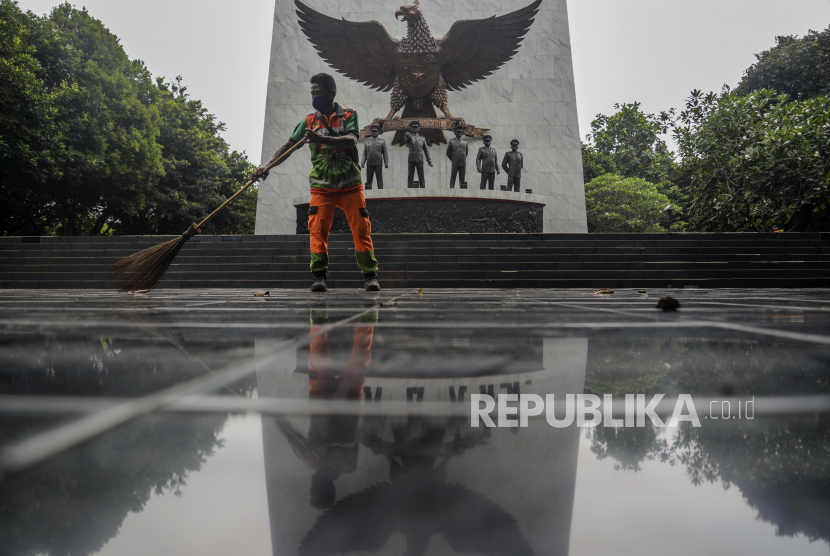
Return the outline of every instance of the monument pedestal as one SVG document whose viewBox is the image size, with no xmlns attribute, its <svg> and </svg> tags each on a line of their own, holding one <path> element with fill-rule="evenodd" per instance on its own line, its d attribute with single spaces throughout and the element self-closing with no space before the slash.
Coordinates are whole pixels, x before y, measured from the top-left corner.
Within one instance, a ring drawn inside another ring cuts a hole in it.
<svg viewBox="0 0 830 556">
<path fill-rule="evenodd" d="M 523 193 L 474 189 L 385 189 L 364 191 L 372 225 L 372 233 L 542 233 L 544 229 L 544 209 L 549 198 Z M 296 214 L 296 234 L 308 234 L 308 218 L 309 196 L 293 198 Z M 344 213 L 337 209 L 331 233 L 351 233 Z"/>
</svg>

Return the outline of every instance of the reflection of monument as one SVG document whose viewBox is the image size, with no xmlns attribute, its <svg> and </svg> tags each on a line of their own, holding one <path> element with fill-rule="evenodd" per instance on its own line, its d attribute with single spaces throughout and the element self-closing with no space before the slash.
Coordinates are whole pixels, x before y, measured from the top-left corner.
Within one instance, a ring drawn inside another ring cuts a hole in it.
<svg viewBox="0 0 830 556">
<path fill-rule="evenodd" d="M 263 437 L 273 554 L 335 554 L 359 551 L 377 554 L 416 554 L 445 555 L 469 553 L 567 555 L 574 493 L 579 435 L 577 428 L 554 429 L 541 419 L 522 429 L 473 429 L 466 418 L 407 418 L 363 417 L 355 428 L 352 420 L 329 416 L 286 420 L 263 415 Z M 420 344 L 423 338 L 412 338 L 413 346 L 384 347 L 366 342 L 365 323 L 356 323 L 355 330 L 340 330 L 338 337 L 326 337 L 324 353 L 317 343 L 276 369 L 258 370 L 259 396 L 308 397 L 312 382 L 320 379 L 320 362 L 324 360 L 342 385 L 362 385 L 362 404 L 377 401 L 442 401 L 448 404 L 468 399 L 471 392 L 575 393 L 583 391 L 588 340 L 533 338 L 517 347 L 520 353 L 508 353 L 511 343 L 505 342 L 494 348 L 503 354 L 505 374 L 492 373 L 491 358 L 478 376 L 467 367 L 459 377 L 442 371 L 440 379 L 425 379 L 395 359 L 400 352 Z M 338 450 L 354 456 L 354 464 L 335 478 L 334 499 L 313 493 L 313 505 L 309 503 L 310 478 L 318 473 L 314 454 Z M 344 433 L 311 446 L 312 434 L 322 421 L 347 425 L 330 427 Z M 455 350 L 477 352 L 483 345 L 457 343 Z M 359 396 L 355 387 L 343 386 L 342 396 Z"/>
<path fill-rule="evenodd" d="M 435 168 L 426 168 L 426 190 L 408 190 L 406 173 L 397 170 L 384 178 L 384 190 L 366 192 L 375 233 L 403 231 L 392 225 L 387 231 L 380 223 L 385 212 L 415 213 L 409 222 L 427 227 L 409 231 L 438 232 L 486 231 L 476 226 L 447 227 L 465 215 L 475 215 L 476 222 L 486 222 L 488 212 L 497 227 L 488 231 L 586 232 L 579 129 L 577 123 L 566 4 L 557 0 L 542 0 L 531 24 L 527 20 L 523 40 L 510 48 L 509 58 L 483 79 L 471 80 L 462 91 L 446 80 L 451 68 L 439 55 L 436 59 L 447 88 L 447 102 L 453 118 L 435 118 L 442 131 L 432 130 L 449 138 L 460 116 L 465 118 L 470 151 L 474 153 L 482 146 L 480 136 L 470 135 L 472 124 L 497 138 L 519 138 L 524 155 L 535 163 L 523 172 L 521 193 L 472 189 L 447 191 L 453 164 L 445 155 L 446 145 L 428 145 Z M 364 127 L 390 113 L 389 93 L 371 89 L 359 76 L 339 67 L 332 57 L 324 61 L 300 26 L 300 17 L 292 0 L 277 0 L 276 5 L 263 149 L 269 157 L 285 139 L 297 121 L 307 114 L 307 79 L 317 71 L 338 72 L 338 98 L 348 99 L 349 107 L 356 110 Z M 271 178 L 259 187 L 257 234 L 294 234 L 298 229 L 296 206 L 308 203 L 307 188 L 308 162 L 296 156 L 272 172 Z M 465 0 L 449 3 L 422 0 L 419 9 L 429 21 L 430 37 L 452 36 L 464 20 L 504 16 L 528 8 L 529 0 L 505 0 L 495 9 L 482 11 L 480 3 Z M 320 0 L 307 0 L 308 8 L 342 23 L 343 18 L 357 26 L 374 20 L 388 42 L 390 34 L 401 45 L 409 25 L 395 20 L 395 9 L 368 3 L 324 3 Z M 348 43 L 341 51 L 374 56 L 365 45 L 371 34 L 351 27 L 335 37 Z M 389 147 L 390 168 L 408 167 L 406 146 Z M 403 138 L 410 118 L 406 106 L 400 120 L 386 120 Z M 489 54 L 463 49 L 472 72 Z M 498 41 L 486 42 L 494 35 L 484 32 L 475 36 L 483 39 L 487 48 L 496 48 Z M 429 214 L 435 214 L 444 227 L 429 226 Z M 448 214 L 447 198 L 456 204 L 455 212 Z M 400 69 L 391 61 L 392 82 Z M 444 48 L 450 47 L 443 39 L 432 38 Z M 429 130 L 422 117 L 422 136 Z M 403 221 L 390 213 L 390 223 Z M 510 222 L 529 222 L 516 227 Z"/>
</svg>

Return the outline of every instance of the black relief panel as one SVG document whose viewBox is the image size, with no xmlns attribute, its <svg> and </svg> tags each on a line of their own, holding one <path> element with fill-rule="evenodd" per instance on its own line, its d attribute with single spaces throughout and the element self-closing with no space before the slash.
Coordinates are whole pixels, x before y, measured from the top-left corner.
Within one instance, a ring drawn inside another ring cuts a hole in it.
<svg viewBox="0 0 830 556">
<path fill-rule="evenodd" d="M 407 199 L 367 199 L 373 233 L 543 233 L 543 206 L 536 204 L 488 200 Z M 308 206 L 297 206 L 297 234 L 308 234 Z M 351 233 L 345 214 L 337 208 L 331 233 Z"/>
</svg>

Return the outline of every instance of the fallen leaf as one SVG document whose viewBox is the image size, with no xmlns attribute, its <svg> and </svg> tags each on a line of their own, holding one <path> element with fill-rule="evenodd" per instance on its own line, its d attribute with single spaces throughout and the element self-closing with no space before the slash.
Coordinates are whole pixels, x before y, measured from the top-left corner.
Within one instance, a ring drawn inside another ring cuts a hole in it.
<svg viewBox="0 0 830 556">
<path fill-rule="evenodd" d="M 418 294 L 423 295 L 423 289 L 419 289 L 421 290 L 418 292 Z"/>
<path fill-rule="evenodd" d="M 254 294 L 255 297 L 266 297 L 266 296 L 270 298 L 270 292 L 268 291 L 262 291 L 264 292 L 259 292 Z"/>
<path fill-rule="evenodd" d="M 615 292 L 614 291 L 607 289 L 600 289 L 592 291 L 595 294 L 612 294 Z"/>
<path fill-rule="evenodd" d="M 638 290 L 638 294 L 639 293 L 643 294 L 648 292 L 648 289 L 641 289 L 643 290 Z"/>
<path fill-rule="evenodd" d="M 681 307 L 679 301 L 674 298 L 670 296 L 664 296 L 659 299 L 656 306 L 658 309 L 662 309 L 664 312 L 668 312 L 675 311 Z"/>
</svg>

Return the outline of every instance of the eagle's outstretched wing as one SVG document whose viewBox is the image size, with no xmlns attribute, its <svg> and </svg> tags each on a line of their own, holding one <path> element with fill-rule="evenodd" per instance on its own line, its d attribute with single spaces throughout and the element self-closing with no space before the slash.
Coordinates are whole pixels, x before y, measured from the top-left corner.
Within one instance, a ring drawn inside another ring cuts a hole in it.
<svg viewBox="0 0 830 556">
<path fill-rule="evenodd" d="M 391 37 L 382 25 L 376 21 L 360 22 L 351 22 L 344 19 L 339 20 L 320 13 L 299 1 L 295 0 L 300 26 L 323 60 L 345 76 L 356 80 L 380 91 L 387 91 L 392 88 L 396 76 L 395 57 L 399 42 Z"/>
<path fill-rule="evenodd" d="M 338 501 L 320 516 L 301 542 L 298 551 L 299 556 L 331 556 L 354 551 L 367 552 L 376 552 L 382 548 L 399 525 L 398 520 L 398 505 L 393 488 L 389 483 L 377 483 L 358 492 L 349 495 Z"/>
<path fill-rule="evenodd" d="M 459 90 L 491 74 L 512 58 L 516 53 L 522 39 L 532 24 L 542 0 L 537 0 L 527 7 L 502 16 L 478 20 L 463 20 L 455 22 L 446 36 L 437 41 L 442 75 L 449 90 Z"/>
</svg>

